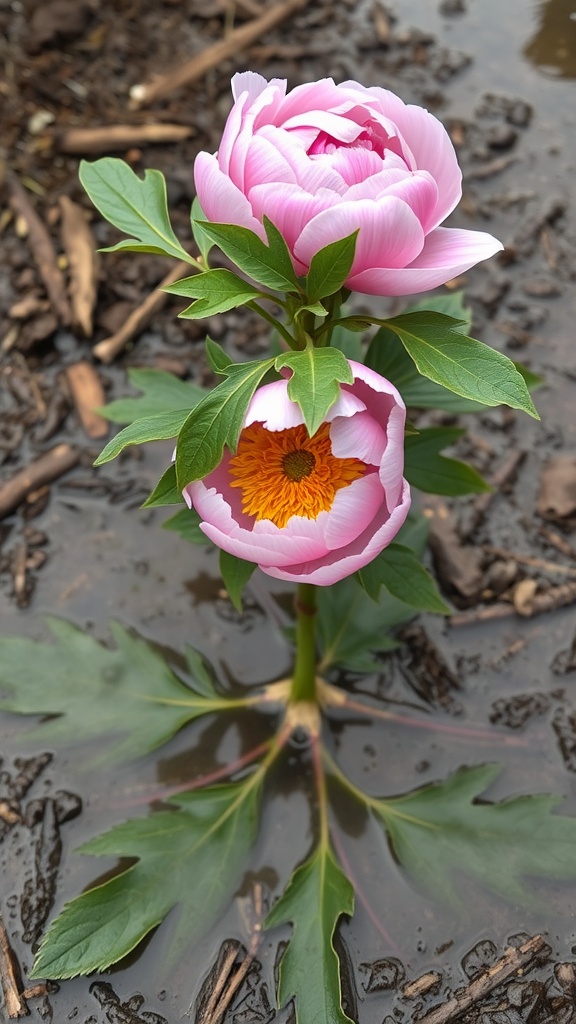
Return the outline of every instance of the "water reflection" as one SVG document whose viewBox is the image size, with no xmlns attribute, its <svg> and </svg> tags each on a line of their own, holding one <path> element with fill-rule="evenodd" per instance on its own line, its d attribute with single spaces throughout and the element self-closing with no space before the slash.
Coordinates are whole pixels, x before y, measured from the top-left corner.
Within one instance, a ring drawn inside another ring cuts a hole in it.
<svg viewBox="0 0 576 1024">
<path fill-rule="evenodd" d="M 544 0 L 537 5 L 535 16 L 539 23 L 537 32 L 524 48 L 523 52 L 526 58 L 542 72 L 550 77 L 567 78 L 576 78 L 576 0 Z"/>
</svg>

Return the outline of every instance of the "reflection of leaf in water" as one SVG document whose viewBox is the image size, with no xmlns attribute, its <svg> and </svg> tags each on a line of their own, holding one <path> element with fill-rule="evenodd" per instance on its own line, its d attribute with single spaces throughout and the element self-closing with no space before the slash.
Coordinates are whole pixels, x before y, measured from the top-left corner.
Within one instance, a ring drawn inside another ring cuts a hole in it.
<svg viewBox="0 0 576 1024">
<path fill-rule="evenodd" d="M 188 684 L 181 682 L 154 648 L 119 625 L 110 624 L 117 649 L 110 649 L 79 629 L 62 620 L 51 618 L 47 620 L 57 641 L 52 645 L 17 637 L 0 637 L 0 710 L 30 715 L 59 716 L 37 723 L 36 729 L 46 741 L 74 744 L 96 739 L 107 740 L 105 758 L 134 758 L 149 752 L 168 740 L 186 723 L 208 713 L 237 706 L 238 702 L 221 697 L 215 692 L 210 675 L 195 651 L 190 651 Z M 110 737 L 118 737 L 117 745 L 111 748 Z"/>
<path fill-rule="evenodd" d="M 257 832 L 263 770 L 259 769 L 241 783 L 219 786 L 171 798 L 178 810 L 155 813 L 146 818 L 127 821 L 81 847 L 82 852 L 95 855 L 138 858 L 137 863 L 110 880 L 84 893 L 67 904 L 44 938 L 33 972 L 34 977 L 66 978 L 105 969 L 125 956 L 176 906 L 181 907 L 173 947 L 181 949 L 183 942 L 191 943 L 212 926 L 231 900 L 243 877 L 246 859 Z"/>
<path fill-rule="evenodd" d="M 283 1007 L 291 998 L 296 997 L 297 1020 L 303 1024 L 310 1022 L 329 1022 L 333 1024 L 350 1024 L 350 1018 L 343 1012 L 340 995 L 339 960 L 333 945 L 333 936 L 340 917 L 344 914 L 351 915 L 353 911 L 353 888 L 337 864 L 326 842 L 321 842 L 309 860 L 300 866 L 291 879 L 284 893 L 275 905 L 265 922 L 267 928 L 289 922 L 293 922 L 293 935 L 281 960 L 278 989 L 278 1002 Z"/>
<path fill-rule="evenodd" d="M 514 797 L 497 803 L 475 803 L 500 773 L 500 765 L 485 765 L 458 771 L 444 782 L 426 786 L 404 796 L 385 800 L 362 797 L 385 825 L 395 854 L 400 862 L 432 896 L 454 903 L 458 901 L 453 879 L 455 874 L 467 875 L 509 901 L 515 900 L 526 906 L 534 902 L 533 890 L 522 879 L 539 878 L 566 880 L 576 878 L 576 818 L 551 813 L 560 797 L 546 795 Z"/>
</svg>

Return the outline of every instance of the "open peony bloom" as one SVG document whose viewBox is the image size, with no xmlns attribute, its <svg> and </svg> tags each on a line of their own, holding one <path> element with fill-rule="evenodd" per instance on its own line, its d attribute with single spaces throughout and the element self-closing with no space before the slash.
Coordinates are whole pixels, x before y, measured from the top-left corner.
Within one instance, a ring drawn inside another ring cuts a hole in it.
<svg viewBox="0 0 576 1024">
<path fill-rule="evenodd" d="M 378 87 L 366 88 L 352 81 L 337 85 L 331 78 L 300 86 L 286 94 L 286 82 L 275 79 L 269 82 L 255 72 L 245 72 L 232 77 L 233 103 L 216 156 L 202 151 L 197 157 L 194 170 L 197 195 L 208 220 L 245 226 L 265 240 L 263 217 L 267 216 L 280 231 L 290 250 L 297 274 L 305 274 L 316 251 L 359 229 L 355 257 L 346 285 L 357 292 L 380 295 L 406 295 L 435 288 L 503 249 L 500 242 L 485 232 L 439 227 L 461 198 L 461 174 L 454 149 L 444 126 L 424 108 L 406 104 L 392 92 Z"/>
<path fill-rule="evenodd" d="M 355 382 L 341 387 L 341 392 L 316 434 L 309 438 L 299 406 L 288 398 L 286 379 L 265 385 L 256 392 L 246 413 L 236 455 L 226 451 L 220 465 L 202 480 L 190 483 L 184 490 L 184 499 L 200 513 L 202 531 L 220 548 L 243 559 L 257 563 L 266 574 L 282 579 L 328 586 L 370 563 L 394 538 L 407 517 L 411 493 L 403 476 L 405 405 L 393 384 L 363 365 L 350 360 Z"/>
</svg>

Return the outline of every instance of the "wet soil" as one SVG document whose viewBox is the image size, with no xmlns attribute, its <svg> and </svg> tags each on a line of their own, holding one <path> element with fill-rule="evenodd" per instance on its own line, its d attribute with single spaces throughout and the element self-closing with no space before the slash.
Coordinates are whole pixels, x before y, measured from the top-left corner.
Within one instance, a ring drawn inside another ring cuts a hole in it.
<svg viewBox="0 0 576 1024">
<path fill-rule="evenodd" d="M 499 760 L 505 767 L 488 798 L 552 791 L 566 798 L 562 808 L 575 814 L 576 712 L 572 686 L 576 664 L 576 451 L 574 322 L 576 150 L 576 27 L 568 1 L 400 0 L 395 4 L 333 0 L 306 5 L 241 53 L 218 64 L 192 84 L 143 109 L 134 109 L 129 90 L 199 53 L 256 14 L 256 5 L 134 0 L 50 0 L 46 4 L 0 0 L 0 156 L 6 162 L 0 220 L 0 505 L 7 484 L 51 451 L 51 469 L 10 494 L 0 522 L 0 631 L 45 638 L 44 614 L 59 614 L 106 640 L 108 620 L 118 618 L 155 642 L 175 650 L 192 642 L 214 663 L 223 687 L 256 685 L 288 673 L 291 657 L 280 628 L 289 588 L 255 577 L 243 615 L 236 614 L 219 580 L 215 555 L 157 528 L 165 515 L 138 509 L 170 458 L 170 445 L 158 444 L 95 471 L 91 465 L 104 440 L 102 425 L 82 417 L 87 386 L 114 398 L 127 393 L 126 368 L 152 365 L 202 383 L 210 379 L 203 355 L 203 326 L 177 320 L 173 298 L 109 365 L 93 357 L 94 346 L 115 334 L 167 272 L 167 264 L 152 256 L 105 255 L 91 274 L 98 291 L 92 325 L 69 311 L 67 292 L 46 275 L 46 247 L 26 214 L 31 205 L 51 239 L 66 286 L 77 252 L 62 232 L 67 198 L 84 211 L 97 246 L 112 244 L 117 236 L 90 208 L 77 181 L 78 159 L 90 151 L 69 153 L 71 129 L 116 125 L 180 127 L 179 141 L 152 145 L 125 132 L 113 148 L 138 171 L 159 166 L 167 176 L 172 217 L 184 245 L 188 242 L 193 161 L 198 149 L 215 150 L 228 108 L 230 74 L 248 67 L 297 83 L 328 75 L 384 85 L 443 118 L 460 153 L 465 196 L 451 223 L 487 230 L 504 240 L 505 253 L 459 280 L 474 311 L 474 334 L 544 376 L 537 398 L 541 424 L 499 408 L 473 418 L 458 450 L 495 484 L 490 499 L 421 502 L 430 518 L 432 555 L 444 593 L 455 605 L 450 622 L 422 618 L 405 632 L 403 648 L 370 680 L 345 680 L 350 686 L 430 711 L 430 730 L 393 730 L 376 724 L 336 723 L 333 741 L 343 768 L 373 792 L 401 793 L 466 765 Z M 540 910 L 505 905 L 472 886 L 462 892 L 467 912 L 463 919 L 421 898 L 361 821 L 339 820 L 343 855 L 364 849 L 365 901 L 340 931 L 346 966 L 346 1003 L 362 1022 L 406 1021 L 445 1000 L 530 935 L 545 933 L 546 942 L 525 968 L 470 1005 L 468 1017 L 515 1024 L 574 1018 L 575 895 L 562 887 L 539 885 Z M 145 808 L 192 772 L 251 741 L 250 724 L 217 734 L 205 725 L 176 738 L 159 758 L 108 775 L 82 771 L 88 752 L 39 749 L 19 719 L 1 719 L 1 910 L 10 944 L 24 977 L 44 921 L 107 867 L 72 852 L 82 840 Z M 236 906 L 206 941 L 166 977 L 160 965 L 171 922 L 166 922 L 129 964 L 103 978 L 80 980 L 29 995 L 32 1018 L 139 1024 L 199 1017 L 219 948 L 230 936 L 247 945 L 240 906 Z M 309 845 L 310 816 L 304 784 L 283 781 L 271 802 L 289 831 L 267 833 L 254 854 L 253 875 L 275 892 Z M 236 1024 L 273 1020 L 275 944 L 259 949 L 260 971 L 249 971 L 228 1016 Z M 210 320 L 209 333 L 238 357 L 262 352 L 266 339 L 245 317 L 235 313 Z M 470 742 L 435 731 L 434 723 L 478 723 L 493 730 L 493 741 Z M 89 385 L 74 387 L 75 364 L 84 365 Z M 64 473 L 53 469 L 60 457 L 70 466 Z M 423 424 L 447 419 L 422 415 Z"/>
</svg>

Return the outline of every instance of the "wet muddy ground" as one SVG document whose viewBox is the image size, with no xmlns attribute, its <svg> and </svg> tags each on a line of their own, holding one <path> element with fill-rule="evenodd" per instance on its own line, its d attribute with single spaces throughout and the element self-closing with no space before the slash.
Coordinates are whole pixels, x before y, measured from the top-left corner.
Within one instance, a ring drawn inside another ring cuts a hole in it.
<svg viewBox="0 0 576 1024">
<path fill-rule="evenodd" d="M 138 510 L 171 455 L 163 443 L 95 471 L 91 462 L 102 446 L 104 425 L 85 414 L 99 388 L 107 398 L 128 394 L 127 367 L 159 367 L 200 382 L 208 381 L 201 325 L 176 320 L 177 300 L 169 299 L 108 363 L 93 356 L 95 344 L 108 355 L 124 325 L 170 268 L 154 256 L 104 255 L 88 274 L 98 299 L 71 311 L 66 285 L 78 254 L 73 214 L 85 210 L 96 245 L 111 244 L 117 237 L 90 209 L 77 182 L 78 158 L 116 151 L 138 171 L 159 166 L 167 176 L 173 221 L 186 245 L 194 153 L 215 148 L 229 105 L 229 75 L 247 67 L 297 83 L 328 75 L 384 85 L 436 112 L 448 126 L 464 169 L 464 198 L 451 223 L 490 231 L 505 242 L 505 253 L 458 281 L 474 311 L 474 333 L 545 377 L 537 396 L 541 424 L 499 408 L 471 419 L 459 451 L 494 483 L 493 495 L 449 504 L 426 500 L 437 576 L 455 611 L 449 623 L 424 617 L 407 630 L 402 652 L 385 662 L 380 676 L 347 684 L 431 711 L 429 731 L 340 722 L 333 735 L 341 765 L 370 789 L 399 794 L 467 764 L 498 761 L 506 766 L 488 797 L 555 791 L 575 814 L 576 714 L 573 686 L 576 663 L 576 452 L 574 314 L 576 267 L 576 24 L 572 3 L 481 0 L 400 0 L 395 4 L 330 0 L 301 6 L 235 56 L 219 60 L 191 84 L 137 109 L 130 89 L 165 74 L 259 15 L 265 5 L 133 0 L 51 0 L 43 4 L 0 0 L 0 156 L 5 161 L 0 228 L 0 631 L 45 639 L 44 614 L 58 614 L 105 640 L 110 618 L 175 651 L 192 642 L 214 663 L 224 688 L 262 683 L 288 673 L 291 658 L 280 630 L 289 589 L 256 577 L 240 617 L 221 588 L 215 556 L 157 527 L 166 514 Z M 561 887 L 538 885 L 539 909 L 507 906 L 473 887 L 461 892 L 467 911 L 462 919 L 423 899 L 401 875 L 373 836 L 363 836 L 366 903 L 341 930 L 347 962 L 347 1004 L 362 1022 L 408 1021 L 477 978 L 468 1017 L 514 1024 L 573 1019 L 576 936 L 574 892 Z M 26 722 L 5 716 L 0 723 L 1 907 L 7 938 L 25 977 L 44 920 L 112 864 L 75 856 L 79 842 L 159 801 L 172 787 L 258 739 L 258 722 L 219 731 L 202 724 L 175 739 L 158 757 L 109 775 L 83 771 L 87 750 L 46 751 L 25 733 Z M 211 935 L 167 977 L 160 966 L 169 920 L 122 971 L 29 994 L 32 1019 L 141 1024 L 198 1017 L 197 1000 L 224 939 L 246 942 L 241 901 Z M 308 848 L 310 821 L 305 782 L 278 779 L 268 821 L 282 813 L 255 851 L 252 875 L 273 889 Z M 274 944 L 259 950 L 260 972 L 249 972 L 228 1016 L 236 1024 L 273 1020 Z M 211 319 L 208 332 L 238 356 L 262 352 L 266 339 L 244 317 L 235 313 Z M 530 947 L 521 981 L 515 963 L 494 995 L 481 989 L 486 966 L 541 932 L 547 946 Z M 435 722 L 492 726 L 493 740 L 474 743 L 434 731 Z M 35 211 L 56 250 L 60 279 L 49 266 L 46 240 L 29 210 Z M 353 857 L 355 823 L 342 821 L 343 854 Z M 72 134 L 122 124 L 110 149 L 111 133 Z M 30 481 L 17 475 L 51 452 Z M 150 144 L 159 127 L 176 141 Z M 428 974 L 416 991 L 405 985 Z"/>
</svg>

